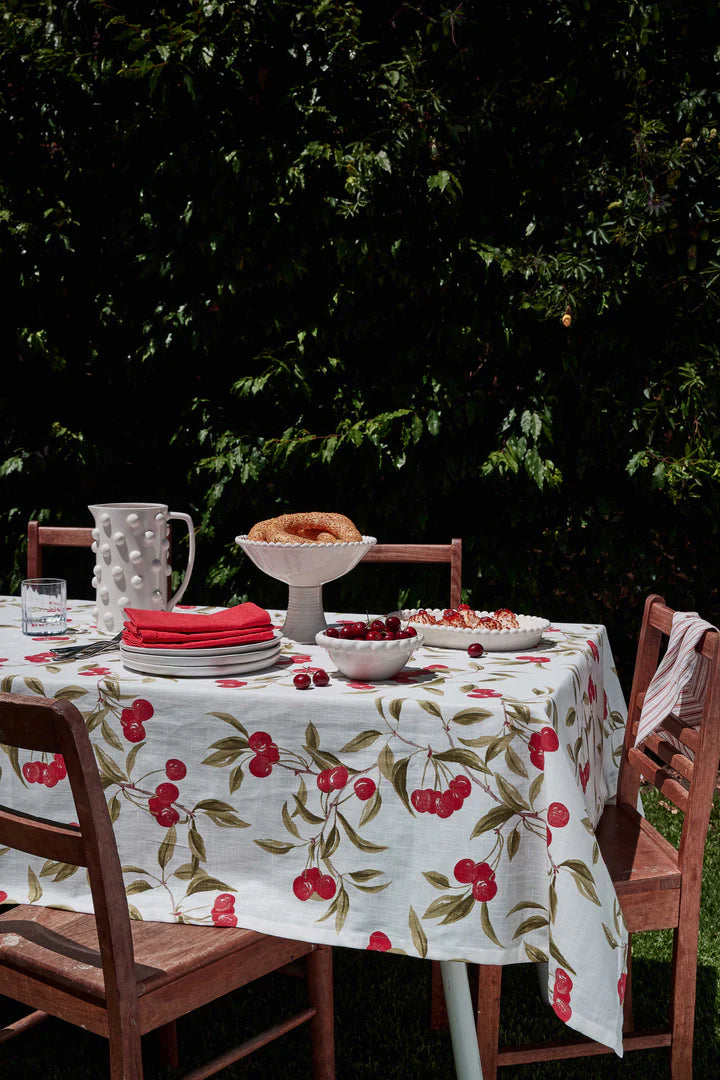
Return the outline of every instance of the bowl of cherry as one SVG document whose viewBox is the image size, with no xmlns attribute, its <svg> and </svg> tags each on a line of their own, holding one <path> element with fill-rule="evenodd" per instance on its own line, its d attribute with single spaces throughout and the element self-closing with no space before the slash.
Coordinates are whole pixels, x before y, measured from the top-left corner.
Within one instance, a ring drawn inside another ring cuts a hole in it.
<svg viewBox="0 0 720 1080">
<path fill-rule="evenodd" d="M 315 636 L 316 643 L 327 650 L 334 665 L 344 675 L 353 679 L 377 681 L 392 678 L 406 665 L 413 653 L 424 641 L 423 635 L 412 626 L 403 624 L 395 615 L 385 618 L 376 618 L 362 622 L 353 622 L 331 627 Z"/>
</svg>

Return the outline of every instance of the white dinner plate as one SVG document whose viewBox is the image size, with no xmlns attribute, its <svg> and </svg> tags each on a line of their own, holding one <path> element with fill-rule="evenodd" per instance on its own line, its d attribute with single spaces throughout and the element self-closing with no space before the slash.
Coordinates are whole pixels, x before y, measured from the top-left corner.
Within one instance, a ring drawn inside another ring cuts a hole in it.
<svg viewBox="0 0 720 1080">
<path fill-rule="evenodd" d="M 246 653 L 252 654 L 269 650 L 275 648 L 282 637 L 282 631 L 273 629 L 273 638 L 260 642 L 243 643 L 235 645 L 185 649 L 159 648 L 128 645 L 121 641 L 121 652 L 129 656 L 142 657 L 158 657 L 175 659 L 181 654 L 186 657 L 203 657 L 218 658 L 222 656 L 239 656 Z"/>
<path fill-rule="evenodd" d="M 529 649 L 538 645 L 544 632 L 551 625 L 548 619 L 524 615 L 516 615 L 520 628 L 497 630 L 476 630 L 443 626 L 434 626 L 423 623 L 409 623 L 422 631 L 426 645 L 465 650 L 471 643 L 479 643 L 488 651 L 514 651 L 520 649 Z M 409 621 L 411 616 L 418 613 L 419 609 L 406 609 L 394 613 L 404 621 Z M 442 617 L 444 609 L 424 609 L 437 618 Z M 492 617 L 494 613 L 489 611 L 475 611 L 476 615 Z"/>
<path fill-rule="evenodd" d="M 186 657 L 181 654 L 172 656 L 156 656 L 148 651 L 141 655 L 135 654 L 129 654 L 121 647 L 120 651 L 121 659 L 137 665 L 162 665 L 171 664 L 176 667 L 191 669 L 198 667 L 202 668 L 211 667 L 232 667 L 236 669 L 239 665 L 275 657 L 280 651 L 281 647 L 278 642 L 272 648 L 252 653 L 245 653 L 238 656 L 228 655 L 213 657 Z"/>
<path fill-rule="evenodd" d="M 155 663 L 145 658 L 121 656 L 123 666 L 128 670 L 150 675 L 160 675 L 180 677 L 200 677 L 223 678 L 237 674 L 249 674 L 272 666 L 280 653 L 279 645 L 274 652 L 243 660 L 224 662 L 209 662 L 191 665 L 165 659 L 159 659 Z"/>
</svg>

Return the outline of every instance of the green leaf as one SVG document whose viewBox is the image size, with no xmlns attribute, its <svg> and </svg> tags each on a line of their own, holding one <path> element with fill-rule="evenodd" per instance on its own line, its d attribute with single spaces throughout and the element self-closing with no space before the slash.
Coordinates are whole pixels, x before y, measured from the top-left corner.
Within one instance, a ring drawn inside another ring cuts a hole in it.
<svg viewBox="0 0 720 1080">
<path fill-rule="evenodd" d="M 470 836 L 470 840 L 489 830 L 498 828 L 515 815 L 515 811 L 505 806 L 498 806 L 487 812 L 476 824 Z"/>
<path fill-rule="evenodd" d="M 494 930 L 491 923 L 488 910 L 487 902 L 483 901 L 481 904 L 481 927 L 488 938 L 501 948 L 503 947 Z"/>
<path fill-rule="evenodd" d="M 158 862 L 161 868 L 165 869 L 172 856 L 176 842 L 176 831 L 175 826 L 171 826 L 167 831 L 165 837 L 158 850 Z"/>
<path fill-rule="evenodd" d="M 413 943 L 419 956 L 424 959 L 427 955 L 427 948 L 428 946 L 427 937 L 417 916 L 412 906 L 409 907 L 409 917 L 408 921 Z"/>
<path fill-rule="evenodd" d="M 340 753 L 352 753 L 370 746 L 377 738 L 381 736 L 381 732 L 371 729 L 362 732 L 353 738 L 340 749 Z"/>
<path fill-rule="evenodd" d="M 28 902 L 31 904 L 36 902 L 43 896 L 43 889 L 37 876 L 33 870 L 28 866 Z"/>
<path fill-rule="evenodd" d="M 481 722 L 486 719 L 490 718 L 493 714 L 488 710 L 480 708 L 470 708 L 462 710 L 451 717 L 451 721 L 463 726 L 467 726 Z"/>
<path fill-rule="evenodd" d="M 283 855 L 293 850 L 294 846 L 293 844 L 270 839 L 262 840 L 255 839 L 253 842 L 264 850 L 272 854 Z"/>
</svg>

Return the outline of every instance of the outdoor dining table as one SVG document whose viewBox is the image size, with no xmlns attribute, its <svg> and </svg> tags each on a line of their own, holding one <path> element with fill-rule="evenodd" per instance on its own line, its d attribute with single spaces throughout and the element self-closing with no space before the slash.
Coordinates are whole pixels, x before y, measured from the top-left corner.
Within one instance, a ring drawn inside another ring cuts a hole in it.
<svg viewBox="0 0 720 1080">
<path fill-rule="evenodd" d="M 627 936 L 616 897 L 593 832 L 605 803 L 613 797 L 626 713 L 607 635 L 603 625 L 552 624 L 536 648 L 519 652 L 488 652 L 474 660 L 463 650 L 422 646 L 396 678 L 374 684 L 342 677 L 323 648 L 285 641 L 274 665 L 247 675 L 195 678 L 148 675 L 126 670 L 115 650 L 88 660 L 56 661 L 51 649 L 69 642 L 22 636 L 18 597 L 0 598 L 0 690 L 72 700 L 85 716 L 114 824 L 132 917 L 246 928 L 298 939 L 442 961 L 458 1076 L 480 1076 L 464 963 L 540 963 L 552 1008 L 566 1024 L 622 1053 L 622 988 L 627 967 Z M 86 877 L 74 867 L 0 849 L 0 902 L 60 905 L 86 912 L 93 910 Z M 75 815 L 62 762 L 0 748 L 0 801 L 31 813 L 72 821 Z M 73 643 L 96 638 L 89 601 L 68 604 Z M 292 676 L 319 667 L 329 672 L 330 685 L 298 690 Z M 271 619 L 281 627 L 284 613 L 270 610 Z M 328 614 L 328 622 L 358 617 Z"/>
</svg>

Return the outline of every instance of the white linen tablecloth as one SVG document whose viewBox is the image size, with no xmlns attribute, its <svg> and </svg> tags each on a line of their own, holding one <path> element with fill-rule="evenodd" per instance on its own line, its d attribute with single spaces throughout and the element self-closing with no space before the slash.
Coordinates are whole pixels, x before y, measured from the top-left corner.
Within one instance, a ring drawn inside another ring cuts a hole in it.
<svg viewBox="0 0 720 1080">
<path fill-rule="evenodd" d="M 470 657 L 465 651 L 422 647 L 397 678 L 375 685 L 349 680 L 334 670 L 324 649 L 285 642 L 279 664 L 254 674 L 213 678 L 152 677 L 125 671 L 117 652 L 78 662 L 54 662 L 48 651 L 58 642 L 28 639 L 20 632 L 20 601 L 0 597 L 0 686 L 3 691 L 71 699 L 86 717 L 115 828 L 131 913 L 136 918 L 244 927 L 317 942 L 398 952 L 425 958 L 496 964 L 548 960 L 548 995 L 558 1015 L 572 1027 L 622 1053 L 622 1005 L 628 939 L 616 897 L 593 832 L 605 804 L 614 794 L 626 712 L 604 626 L 570 624 L 553 625 L 535 650 Z M 0 902 L 38 903 L 91 911 L 91 900 L 83 871 L 0 848 Z M 39 814 L 74 821 L 73 805 L 61 763 L 4 748 L 0 755 L 0 802 Z M 329 670 L 330 686 L 300 691 L 291 677 L 305 667 Z M 71 625 L 92 637 L 90 603 L 70 602 Z M 446 793 L 440 814 L 422 810 L 430 789 Z"/>
</svg>

